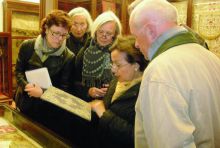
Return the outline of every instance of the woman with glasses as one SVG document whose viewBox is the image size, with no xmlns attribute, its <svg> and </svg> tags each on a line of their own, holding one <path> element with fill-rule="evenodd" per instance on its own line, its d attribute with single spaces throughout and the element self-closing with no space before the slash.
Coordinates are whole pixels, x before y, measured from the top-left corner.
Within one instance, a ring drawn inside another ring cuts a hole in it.
<svg viewBox="0 0 220 148">
<path fill-rule="evenodd" d="M 112 62 L 110 63 L 110 67 L 115 77 L 113 79 L 110 83 L 107 92 L 102 100 L 96 99 L 90 102 L 91 107 L 92 111 L 92 115 L 91 122 L 89 122 L 77 117 L 74 118 L 69 122 L 73 125 L 69 128 L 72 133 L 72 142 L 77 144 L 81 148 L 86 148 L 90 147 L 99 148 L 124 148 L 122 147 L 130 148 L 134 148 L 134 129 L 135 109 L 135 105 L 138 94 L 143 72 L 148 63 L 144 58 L 144 57 L 139 50 L 135 48 L 135 38 L 131 36 L 122 37 L 120 36 L 110 49 Z"/>
<path fill-rule="evenodd" d="M 47 68 L 52 82 L 52 85 L 56 87 L 65 91 L 68 91 L 69 85 L 69 77 L 70 73 L 69 68 L 73 63 L 74 56 L 70 50 L 66 46 L 66 40 L 69 35 L 69 31 L 71 27 L 71 21 L 69 16 L 67 13 L 60 10 L 54 10 L 45 17 L 42 21 L 41 30 L 41 34 L 35 39 L 26 40 L 21 44 L 18 56 L 15 70 L 17 83 L 17 88 L 15 96 L 15 100 L 18 110 L 33 120 L 45 125 L 47 127 L 57 132 L 63 127 L 61 127 L 63 120 L 58 118 L 62 116 L 62 111 L 61 109 L 41 100 L 40 98 L 43 93 L 44 89 L 36 84 L 32 84 L 28 82 L 25 75 L 25 71 L 27 71 L 45 67 Z"/>
<path fill-rule="evenodd" d="M 77 56 L 77 58 L 82 60 L 82 58 L 84 54 L 85 49 L 89 46 L 91 39 L 91 33 L 90 35 L 91 30 L 91 26 L 93 22 L 91 16 L 87 10 L 85 8 L 81 7 L 77 7 L 73 9 L 68 13 L 71 18 L 72 22 L 72 26 L 69 34 L 70 36 L 67 40 L 66 44 L 69 49 Z M 78 97 L 83 97 L 82 85 L 81 80 L 82 82 L 82 75 L 81 77 L 82 71 L 82 61 L 78 60 L 77 59 L 77 63 L 72 66 L 71 76 L 70 79 L 71 83 L 70 87 L 71 93 L 72 94 Z"/>
<path fill-rule="evenodd" d="M 70 49 L 76 56 L 80 50 L 80 49 L 88 47 L 88 46 L 90 42 L 91 38 L 90 36 L 91 26 L 93 22 L 91 16 L 88 11 L 84 8 L 81 7 L 77 7 L 73 9 L 68 13 L 71 18 L 72 22 L 72 26 L 69 35 L 70 33 L 70 37 L 67 40 L 66 44 L 69 49 Z"/>
<path fill-rule="evenodd" d="M 83 58 L 82 80 L 82 83 L 85 87 L 86 95 L 82 98 L 87 101 L 91 101 L 93 97 L 94 98 L 103 98 L 106 93 L 107 88 L 109 83 L 112 79 L 112 75 L 110 63 L 111 63 L 110 53 L 109 49 L 115 41 L 117 38 L 117 36 L 121 34 L 121 24 L 117 16 L 111 11 L 106 11 L 108 12 L 104 12 L 97 17 L 94 22 L 91 29 L 91 33 L 92 39 L 90 43 L 90 46 L 85 50 Z M 77 56 L 76 61 L 80 60 Z"/>
<path fill-rule="evenodd" d="M 109 86 L 108 90 L 103 100 L 94 100 L 90 103 L 93 111 L 96 113 L 92 119 L 94 123 L 97 123 L 95 130 L 96 135 L 93 136 L 98 143 L 97 147 L 103 147 L 108 148 L 119 147 L 134 148 L 134 129 L 135 109 L 135 105 L 138 94 L 143 72 L 148 62 L 144 58 L 140 51 L 135 48 L 135 38 L 132 36 L 128 36 L 126 37 L 119 37 L 117 43 L 111 47 L 112 71 L 115 77 L 111 82 Z M 96 120 L 98 117 L 98 123 Z"/>
</svg>

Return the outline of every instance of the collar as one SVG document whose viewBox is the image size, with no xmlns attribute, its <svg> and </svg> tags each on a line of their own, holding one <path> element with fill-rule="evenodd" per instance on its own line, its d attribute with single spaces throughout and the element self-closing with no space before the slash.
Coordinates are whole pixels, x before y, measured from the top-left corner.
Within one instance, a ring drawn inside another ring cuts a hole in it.
<svg viewBox="0 0 220 148">
<path fill-rule="evenodd" d="M 169 39 L 178 34 L 183 32 L 187 32 L 187 30 L 183 27 L 178 26 L 173 28 L 172 28 L 168 30 L 158 37 L 153 43 L 149 49 L 148 54 L 149 60 L 151 61 L 154 55 L 162 44 Z"/>
</svg>

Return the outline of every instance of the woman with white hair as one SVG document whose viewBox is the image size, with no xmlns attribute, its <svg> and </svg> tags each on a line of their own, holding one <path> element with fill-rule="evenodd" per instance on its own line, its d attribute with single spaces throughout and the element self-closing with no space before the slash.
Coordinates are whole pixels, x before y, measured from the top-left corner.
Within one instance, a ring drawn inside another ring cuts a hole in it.
<svg viewBox="0 0 220 148">
<path fill-rule="evenodd" d="M 91 29 L 91 36 L 92 38 L 89 47 L 83 52 L 78 53 L 76 60 L 76 65 L 83 65 L 82 74 L 82 80 L 81 84 L 84 84 L 80 88 L 81 96 L 80 98 L 88 102 L 96 98 L 103 98 L 106 93 L 109 82 L 112 80 L 113 75 L 111 71 L 111 67 L 110 48 L 116 40 L 119 35 L 121 35 L 121 24 L 117 16 L 111 11 L 106 11 L 108 12 L 104 12 L 97 17 L 94 22 Z M 87 122 L 86 120 L 79 118 L 75 116 L 70 115 L 66 118 L 69 124 L 68 133 L 70 141 L 82 148 L 92 147 L 93 141 L 91 137 L 93 136 L 93 122 Z M 77 88 L 71 88 L 74 89 L 79 89 Z M 93 116 L 96 117 L 98 116 Z"/>
<path fill-rule="evenodd" d="M 91 34 L 90 34 L 93 21 L 89 12 L 85 8 L 81 7 L 77 7 L 73 9 L 68 13 L 71 18 L 72 22 L 72 26 L 69 35 L 71 36 L 67 39 L 66 44 L 66 45 L 76 56 L 78 55 L 78 59 L 82 59 L 84 51 L 90 44 L 91 38 Z M 81 94 L 82 94 L 81 90 L 82 86 L 81 84 L 82 78 L 81 79 L 82 68 L 82 64 L 78 64 L 83 62 L 79 60 L 77 64 L 74 63 L 72 67 L 70 80 L 71 82 L 71 84 L 70 89 L 72 94 L 78 97 L 82 97 Z"/>
<path fill-rule="evenodd" d="M 92 39 L 90 43 L 90 46 L 85 50 L 83 58 L 82 80 L 82 82 L 86 90 L 86 95 L 88 95 L 83 98 L 87 100 L 85 101 L 91 101 L 93 97 L 94 98 L 103 98 L 106 93 L 109 82 L 113 79 L 112 78 L 110 53 L 109 49 L 116 40 L 119 34 L 120 36 L 121 34 L 121 24 L 117 16 L 111 11 L 106 11 L 99 15 L 95 20 L 92 26 L 91 31 L 91 35 Z M 75 60 L 79 60 L 78 58 Z"/>
<path fill-rule="evenodd" d="M 77 7 L 73 9 L 68 13 L 72 20 L 72 25 L 70 35 L 70 37 L 68 38 L 66 43 L 68 48 L 76 55 L 82 47 L 88 47 L 90 40 L 90 35 L 91 27 L 93 22 L 91 16 L 87 10 L 85 8 L 81 7 Z"/>
</svg>

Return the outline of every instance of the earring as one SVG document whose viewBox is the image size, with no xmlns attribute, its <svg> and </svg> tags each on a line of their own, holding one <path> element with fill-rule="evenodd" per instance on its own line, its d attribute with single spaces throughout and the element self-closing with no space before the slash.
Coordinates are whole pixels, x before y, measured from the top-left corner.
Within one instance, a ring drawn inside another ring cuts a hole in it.
<svg viewBox="0 0 220 148">
<path fill-rule="evenodd" d="M 137 71 L 138 71 L 138 70 L 140 66 L 136 63 L 135 65 L 135 69 L 133 70 Z"/>
</svg>

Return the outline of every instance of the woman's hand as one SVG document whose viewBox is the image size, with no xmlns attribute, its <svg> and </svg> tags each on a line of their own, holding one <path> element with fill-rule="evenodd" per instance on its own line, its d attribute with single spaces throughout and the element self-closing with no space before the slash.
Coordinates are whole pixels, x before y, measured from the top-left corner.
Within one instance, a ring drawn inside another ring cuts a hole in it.
<svg viewBox="0 0 220 148">
<path fill-rule="evenodd" d="M 24 91 L 26 91 L 29 96 L 30 97 L 34 97 L 38 98 L 41 97 L 42 93 L 43 95 L 43 90 L 41 89 L 39 85 L 35 84 L 30 84 L 30 83 L 26 85 Z"/>
<path fill-rule="evenodd" d="M 90 102 L 91 108 L 95 113 L 96 111 L 96 113 L 98 116 L 100 118 L 106 110 L 104 104 L 102 100 L 94 100 Z"/>
<path fill-rule="evenodd" d="M 106 93 L 108 88 L 106 87 L 100 88 L 100 89 L 95 87 L 91 87 L 91 89 L 90 87 L 88 92 L 90 97 L 91 96 L 93 98 L 100 98 L 104 97 L 104 96 Z"/>
</svg>

